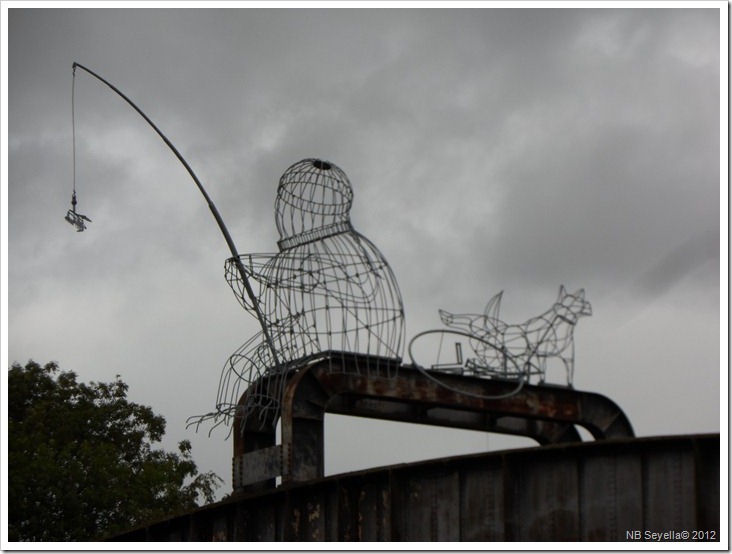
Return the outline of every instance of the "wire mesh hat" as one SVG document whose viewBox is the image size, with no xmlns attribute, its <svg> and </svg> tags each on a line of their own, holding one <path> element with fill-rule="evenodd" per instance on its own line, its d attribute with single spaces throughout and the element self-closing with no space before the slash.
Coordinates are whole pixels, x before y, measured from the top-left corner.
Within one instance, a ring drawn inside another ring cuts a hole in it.
<svg viewBox="0 0 732 554">
<path fill-rule="evenodd" d="M 255 290 L 259 310 L 271 335 L 273 347 L 263 341 L 262 333 L 252 338 L 231 356 L 222 373 L 217 408 L 219 415 L 247 418 L 253 411 L 270 422 L 278 417 L 286 375 L 309 358 L 326 352 L 358 354 L 399 362 L 403 356 L 404 314 L 401 295 L 394 275 L 383 255 L 374 244 L 352 227 L 349 214 L 353 200 L 353 191 L 347 175 L 334 163 L 309 157 L 290 166 L 280 178 L 275 205 L 275 220 L 280 236 L 277 254 L 246 254 L 238 257 Z M 250 312 L 254 312 L 239 272 L 232 257 L 226 264 L 226 278 L 241 304 Z M 332 363 L 333 371 L 341 370 L 342 364 Z M 242 402 L 239 396 L 246 390 Z"/>
</svg>

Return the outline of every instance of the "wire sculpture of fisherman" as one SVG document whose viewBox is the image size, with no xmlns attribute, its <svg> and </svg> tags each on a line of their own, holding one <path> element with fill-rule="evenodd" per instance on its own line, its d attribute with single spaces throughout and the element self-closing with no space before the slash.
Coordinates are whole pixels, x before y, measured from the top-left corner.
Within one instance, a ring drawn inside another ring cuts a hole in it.
<svg viewBox="0 0 732 554">
<path fill-rule="evenodd" d="M 280 179 L 276 204 L 276 222 L 280 237 L 278 254 L 240 255 L 219 212 L 195 173 L 174 145 L 139 107 L 115 86 L 87 67 L 73 62 L 72 105 L 73 167 L 72 207 L 64 218 L 81 233 L 90 219 L 76 211 L 76 143 L 74 101 L 76 69 L 80 68 L 106 85 L 134 108 L 163 140 L 184 166 L 203 196 L 233 255 L 226 263 L 226 277 L 242 305 L 257 317 L 261 331 L 232 355 L 222 374 L 216 408 L 213 413 L 190 418 L 196 425 L 207 419 L 228 421 L 234 414 L 243 418 L 258 407 L 261 416 L 268 418 L 279 414 L 281 391 L 271 386 L 272 381 L 283 385 L 285 376 L 307 357 L 320 354 L 332 359 L 334 350 L 386 359 L 389 368 L 402 359 L 404 318 L 402 301 L 394 276 L 383 256 L 373 244 L 353 229 L 349 215 L 354 193 L 346 174 L 332 163 L 317 159 L 306 159 L 292 165 Z M 247 398 L 242 414 L 237 403 L 242 385 L 246 386 Z"/>
<path fill-rule="evenodd" d="M 353 199 L 352 187 L 346 174 L 332 162 L 309 158 L 289 166 L 280 179 L 275 206 L 276 224 L 280 237 L 277 254 L 246 254 L 238 257 L 253 287 L 280 366 L 275 363 L 270 343 L 259 332 L 231 356 L 222 374 L 217 408 L 220 413 L 246 418 L 255 410 L 268 419 L 277 417 L 286 374 L 307 357 L 326 352 L 344 352 L 361 354 L 400 361 L 402 356 L 404 327 L 404 309 L 396 280 L 386 260 L 377 247 L 352 227 L 349 214 Z M 226 278 L 240 302 L 249 312 L 254 312 L 234 259 L 226 261 Z M 244 406 L 236 406 L 243 385 L 248 389 Z"/>
</svg>

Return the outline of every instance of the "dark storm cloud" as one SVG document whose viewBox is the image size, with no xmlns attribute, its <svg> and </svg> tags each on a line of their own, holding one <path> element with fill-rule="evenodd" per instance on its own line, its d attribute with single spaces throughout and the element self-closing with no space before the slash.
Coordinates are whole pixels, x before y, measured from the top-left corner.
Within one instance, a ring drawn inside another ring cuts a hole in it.
<svg viewBox="0 0 732 554">
<path fill-rule="evenodd" d="M 291 163 L 319 155 L 343 167 L 354 185 L 353 225 L 378 245 L 393 267 L 404 296 L 408 336 L 439 323 L 437 309 L 481 312 L 488 298 L 505 288 L 504 314 L 509 323 L 536 315 L 552 302 L 560 285 L 586 288 L 596 314 L 578 329 L 578 386 L 606 392 L 628 410 L 640 435 L 659 426 L 644 410 L 643 391 L 661 381 L 699 407 L 696 429 L 676 417 L 673 393 L 657 404 L 656 412 L 678 430 L 713 430 L 717 424 L 718 318 L 719 222 L 719 10 L 702 9 L 497 9 L 439 10 L 10 9 L 8 23 L 9 358 L 14 361 L 58 359 L 86 379 L 110 379 L 120 372 L 140 398 L 166 414 L 172 441 L 186 438 L 185 417 L 212 409 L 219 372 L 227 356 L 258 328 L 237 304 L 223 278 L 223 261 L 230 254 L 196 187 L 166 146 L 125 102 L 80 68 L 76 77 L 77 185 L 81 212 L 94 219 L 87 233 L 75 233 L 63 220 L 71 195 L 71 63 L 81 62 L 117 86 L 144 110 L 184 155 L 216 203 L 241 253 L 276 249 L 273 207 L 278 179 Z M 228 476 L 231 444 L 193 435 L 198 464 Z M 681 379 L 690 360 L 707 371 L 692 399 Z M 695 342 L 686 343 L 680 320 L 694 323 Z M 637 382 L 637 394 L 625 391 L 628 382 Z"/>
<path fill-rule="evenodd" d="M 582 278 L 617 282 L 649 260 L 674 248 L 701 224 L 717 230 L 719 137 L 716 104 L 710 102 L 709 93 L 718 84 L 717 59 L 711 55 L 699 66 L 690 68 L 687 60 L 674 54 L 670 41 L 678 39 L 663 26 L 657 26 L 652 13 L 615 12 L 572 19 L 574 32 L 542 33 L 540 24 L 526 35 L 536 48 L 530 62 L 509 49 L 507 66 L 520 68 L 508 79 L 487 80 L 485 91 L 509 87 L 517 94 L 502 99 L 487 125 L 480 127 L 482 103 L 464 111 L 464 120 L 471 119 L 473 127 L 462 125 L 458 109 L 448 119 L 434 118 L 427 126 L 434 126 L 434 133 L 420 133 L 414 151 L 425 150 L 426 169 L 416 170 L 404 180 L 434 184 L 426 195 L 453 199 L 440 205 L 443 217 L 427 218 L 445 249 L 462 234 L 465 245 L 457 251 L 462 255 L 471 252 L 485 261 L 485 274 L 494 273 L 497 265 L 506 282 L 562 279 L 567 269 Z M 485 202 L 473 203 L 476 189 L 494 205 L 487 211 Z M 450 134 L 445 146 L 438 147 L 441 129 Z M 556 68 L 559 59 L 564 61 L 556 72 L 536 71 L 540 67 Z M 675 32 L 683 26 L 674 21 Z M 414 196 L 416 184 L 408 190 Z"/>
</svg>

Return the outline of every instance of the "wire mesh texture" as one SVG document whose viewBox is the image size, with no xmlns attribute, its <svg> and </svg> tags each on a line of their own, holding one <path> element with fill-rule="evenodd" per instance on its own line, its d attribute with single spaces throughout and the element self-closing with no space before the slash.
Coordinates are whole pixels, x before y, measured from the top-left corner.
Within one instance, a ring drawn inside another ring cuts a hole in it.
<svg viewBox="0 0 732 554">
<path fill-rule="evenodd" d="M 561 285 L 557 300 L 547 311 L 520 324 L 507 324 L 499 318 L 503 290 L 495 295 L 488 303 L 483 314 L 454 314 L 443 310 L 439 311 L 441 320 L 449 328 L 426 331 L 415 336 L 410 343 L 409 350 L 412 357 L 412 344 L 425 335 L 440 334 L 441 340 L 436 362 L 429 369 L 453 373 L 465 373 L 483 377 L 494 377 L 508 379 L 518 379 L 529 383 L 535 376 L 540 384 L 546 382 L 547 364 L 550 359 L 558 359 L 566 372 L 567 385 L 572 386 L 574 371 L 574 328 L 579 318 L 592 315 L 591 305 L 585 298 L 585 290 L 581 289 L 572 294 L 567 293 L 565 287 Z M 462 341 L 466 339 L 474 356 L 463 356 L 462 343 L 456 343 L 456 361 L 451 363 L 441 363 L 440 356 L 442 341 L 445 335 L 460 336 Z"/>
<path fill-rule="evenodd" d="M 314 356 L 327 352 L 331 358 L 338 352 L 364 354 L 396 368 L 401 360 L 403 347 L 404 321 L 403 303 L 395 277 L 385 258 L 375 245 L 353 228 L 349 215 L 353 200 L 353 191 L 347 175 L 333 163 L 309 157 L 290 166 L 280 178 L 275 205 L 275 219 L 280 238 L 278 242 L 279 252 L 272 254 L 246 254 L 227 260 L 225 266 L 226 278 L 242 306 L 251 313 L 255 311 L 239 269 L 242 265 L 255 294 L 259 309 L 271 337 L 271 344 L 264 340 L 263 331 L 250 339 L 231 356 L 222 371 L 214 420 L 228 424 L 233 416 L 247 419 L 254 411 L 261 420 L 275 421 L 280 413 L 285 376 Z M 331 366 L 335 372 L 344 366 L 334 362 Z"/>
</svg>

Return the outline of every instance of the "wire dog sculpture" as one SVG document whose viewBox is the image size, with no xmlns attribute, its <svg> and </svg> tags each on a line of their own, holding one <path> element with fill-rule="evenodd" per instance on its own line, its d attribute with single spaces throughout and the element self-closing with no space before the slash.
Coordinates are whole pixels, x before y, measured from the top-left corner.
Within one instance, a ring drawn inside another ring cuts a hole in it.
<svg viewBox="0 0 732 554">
<path fill-rule="evenodd" d="M 572 386 L 574 371 L 574 328 L 579 318 L 592 315 L 592 306 L 585 298 L 585 292 L 583 288 L 572 294 L 567 293 L 564 286 L 560 286 L 557 300 L 546 312 L 521 324 L 507 324 L 499 318 L 503 290 L 491 298 L 482 314 L 455 314 L 439 309 L 440 319 L 449 329 L 426 331 L 415 336 L 411 342 L 426 334 L 452 334 L 465 337 L 475 355 L 463 361 L 461 343 L 456 344 L 457 362 L 452 364 L 432 364 L 431 369 L 438 371 L 462 372 L 480 376 L 522 380 L 528 382 L 535 376 L 542 385 L 546 379 L 548 359 L 556 358 L 561 361 L 566 371 L 567 385 Z"/>
<path fill-rule="evenodd" d="M 275 220 L 280 238 L 278 242 L 279 252 L 272 254 L 245 254 L 237 257 L 252 285 L 262 314 L 279 358 L 279 365 L 272 359 L 271 350 L 260 332 L 245 343 L 230 357 L 222 372 L 218 395 L 215 419 L 221 416 L 226 420 L 235 415 L 246 420 L 255 409 L 261 419 L 277 420 L 286 375 L 306 358 L 324 352 L 342 352 L 357 353 L 399 362 L 402 356 L 404 325 L 403 303 L 396 279 L 385 258 L 375 245 L 353 228 L 349 214 L 353 200 L 352 186 L 344 171 L 331 162 L 309 157 L 290 166 L 280 178 L 275 205 Z M 252 312 L 252 304 L 245 292 L 236 259 L 230 257 L 225 266 L 226 278 L 240 303 L 247 311 Z M 237 406 L 242 390 L 248 391 L 242 405 Z"/>
</svg>

